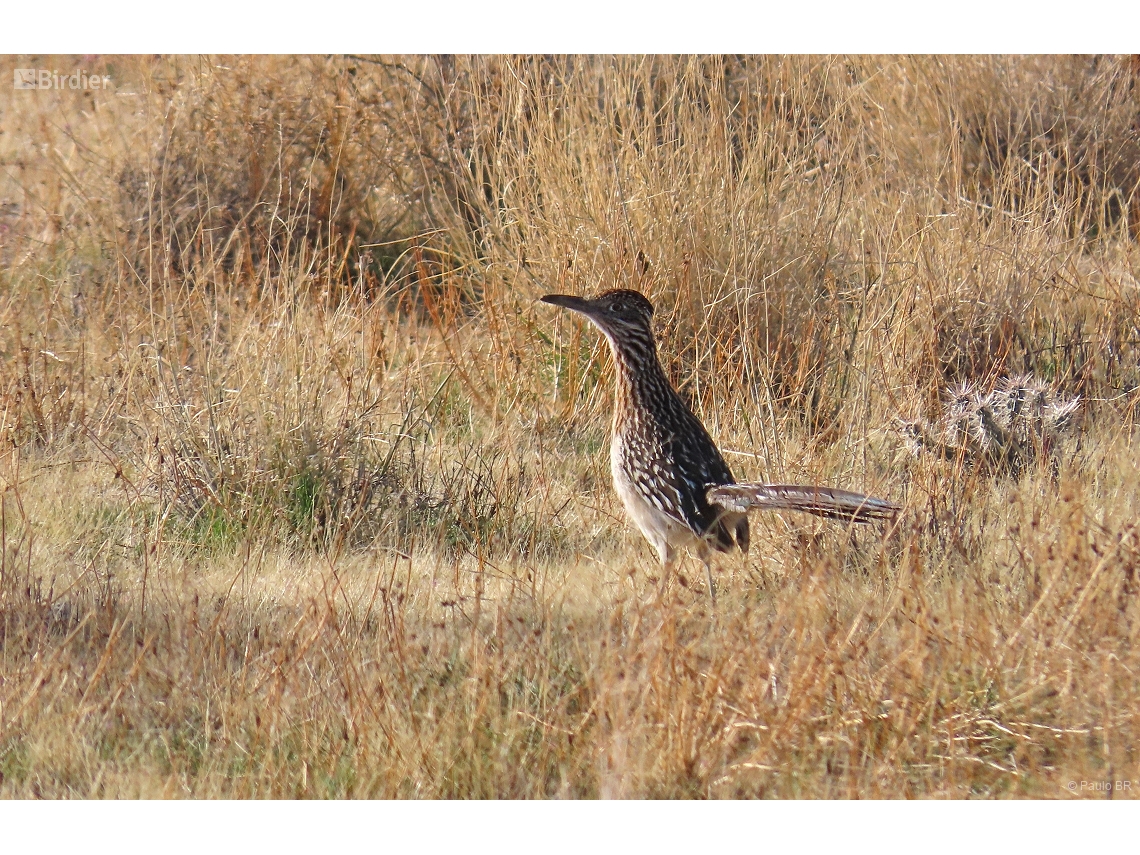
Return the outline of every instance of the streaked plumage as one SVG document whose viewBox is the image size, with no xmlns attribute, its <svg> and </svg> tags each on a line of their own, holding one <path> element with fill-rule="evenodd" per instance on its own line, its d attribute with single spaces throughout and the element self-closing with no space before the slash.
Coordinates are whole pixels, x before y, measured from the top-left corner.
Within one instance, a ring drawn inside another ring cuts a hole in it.
<svg viewBox="0 0 1140 855">
<path fill-rule="evenodd" d="M 791 509 L 842 521 L 863 523 L 893 518 L 900 508 L 887 501 L 857 493 L 821 486 L 742 484 L 733 483 L 709 488 L 705 494 L 709 502 L 732 511 L 745 512 L 751 508 Z"/>
<path fill-rule="evenodd" d="M 680 547 L 695 547 L 706 569 L 710 594 L 715 598 L 708 558 L 710 548 L 727 552 L 734 544 L 746 552 L 750 543 L 747 512 L 751 507 L 797 510 L 833 519 L 859 523 L 893 517 L 900 508 L 885 500 L 819 486 L 736 484 L 733 474 L 705 428 L 671 385 L 659 362 L 651 326 L 653 306 L 641 293 L 627 290 L 609 290 L 590 300 L 568 295 L 546 295 L 542 301 L 584 314 L 608 338 L 617 372 L 611 447 L 611 467 L 615 488 L 629 516 L 659 553 L 664 568 L 663 585 Z"/>
</svg>

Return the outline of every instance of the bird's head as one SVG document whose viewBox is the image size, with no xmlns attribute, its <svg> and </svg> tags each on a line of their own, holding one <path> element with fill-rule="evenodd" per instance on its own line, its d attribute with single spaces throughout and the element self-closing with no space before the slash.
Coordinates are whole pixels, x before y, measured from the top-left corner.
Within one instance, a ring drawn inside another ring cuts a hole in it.
<svg viewBox="0 0 1140 855">
<path fill-rule="evenodd" d="M 630 290 L 610 290 L 591 298 L 583 298 L 569 295 L 555 294 L 542 297 L 542 301 L 578 312 L 595 324 L 615 346 L 652 341 L 651 322 L 654 309 L 649 300 L 638 292 Z"/>
</svg>

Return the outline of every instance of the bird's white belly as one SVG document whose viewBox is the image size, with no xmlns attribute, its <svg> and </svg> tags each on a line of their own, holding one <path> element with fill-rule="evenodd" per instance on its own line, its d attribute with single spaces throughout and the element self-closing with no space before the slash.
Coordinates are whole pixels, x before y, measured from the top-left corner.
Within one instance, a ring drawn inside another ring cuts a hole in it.
<svg viewBox="0 0 1140 855">
<path fill-rule="evenodd" d="M 611 445 L 611 470 L 615 488 L 628 514 L 646 539 L 655 547 L 664 563 L 672 561 L 674 548 L 687 545 L 695 539 L 690 529 L 652 504 L 637 491 L 626 475 L 622 457 L 624 450 L 616 436 Z"/>
</svg>

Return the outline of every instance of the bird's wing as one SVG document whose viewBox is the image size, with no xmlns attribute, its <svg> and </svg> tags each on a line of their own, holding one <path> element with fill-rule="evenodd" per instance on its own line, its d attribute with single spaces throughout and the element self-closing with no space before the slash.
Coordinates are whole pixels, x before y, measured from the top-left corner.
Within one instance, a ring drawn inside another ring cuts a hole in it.
<svg viewBox="0 0 1140 855">
<path fill-rule="evenodd" d="M 752 508 L 795 510 L 833 519 L 862 523 L 893 518 L 901 510 L 900 506 L 885 500 L 856 493 L 822 486 L 808 485 L 775 485 L 744 483 L 722 485 L 709 488 L 706 493 L 707 502 L 741 514 Z"/>
<path fill-rule="evenodd" d="M 622 465 L 640 495 L 653 506 L 689 529 L 699 537 L 706 536 L 724 512 L 724 508 L 712 506 L 706 498 L 706 491 L 711 485 L 733 483 L 732 473 L 700 422 L 684 411 L 690 422 L 683 430 L 638 439 L 651 445 L 646 449 L 630 449 Z"/>
<path fill-rule="evenodd" d="M 731 484 L 735 482 L 732 472 L 705 428 L 696 417 L 688 413 L 689 428 L 670 438 L 666 445 L 666 452 L 673 462 L 673 477 L 682 483 L 688 498 L 689 512 L 695 514 L 700 521 L 700 528 L 705 531 L 718 520 L 723 512 L 722 508 L 716 507 L 707 499 L 707 489 L 713 485 Z"/>
</svg>

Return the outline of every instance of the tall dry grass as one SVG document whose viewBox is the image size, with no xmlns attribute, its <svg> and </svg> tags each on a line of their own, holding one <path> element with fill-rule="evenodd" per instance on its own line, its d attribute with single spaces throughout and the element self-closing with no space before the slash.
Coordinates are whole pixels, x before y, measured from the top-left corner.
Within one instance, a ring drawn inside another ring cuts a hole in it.
<svg viewBox="0 0 1140 855">
<path fill-rule="evenodd" d="M 1137 395 L 1138 100 L 1135 63 L 1119 58 L 18 58 L 7 63 L 108 74 L 110 92 L 0 91 L 0 489 L 0 791 L 9 796 L 796 797 L 1131 796 L 1137 792 L 1139 474 L 1133 444 Z M 534 302 L 546 291 L 590 292 L 620 284 L 653 297 L 666 367 L 746 479 L 815 480 L 892 497 L 907 506 L 896 529 L 852 532 L 795 517 L 756 517 L 753 554 L 721 563 L 717 614 L 685 575 L 658 601 L 653 555 L 627 526 L 608 484 L 609 365 L 604 341 Z M 1008 471 L 952 455 L 909 456 L 900 424 L 938 414 L 945 388 L 968 380 L 982 391 L 1023 372 L 1082 402 L 1079 423 L 1049 457 Z"/>
</svg>

